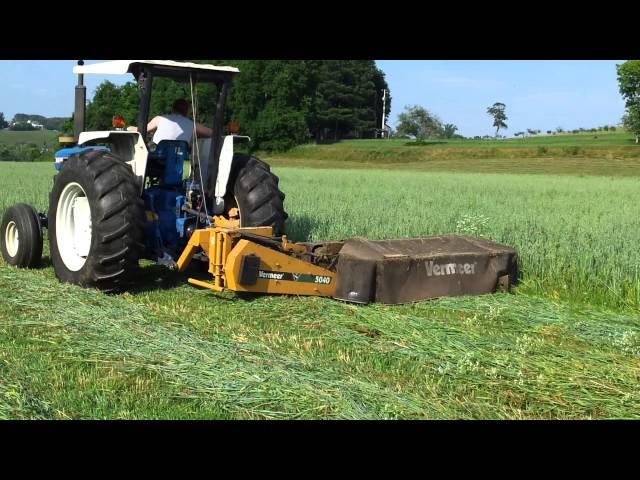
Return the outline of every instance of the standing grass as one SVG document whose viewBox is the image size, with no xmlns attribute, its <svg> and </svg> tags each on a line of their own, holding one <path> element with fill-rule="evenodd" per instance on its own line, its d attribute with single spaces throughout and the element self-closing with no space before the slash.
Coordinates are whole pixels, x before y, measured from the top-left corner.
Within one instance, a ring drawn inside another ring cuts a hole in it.
<svg viewBox="0 0 640 480">
<path fill-rule="evenodd" d="M 296 240 L 324 240 L 363 236 L 375 239 L 401 238 L 444 234 L 454 232 L 481 235 L 517 248 L 526 291 L 543 293 L 549 297 L 633 309 L 640 307 L 640 251 L 637 247 L 637 236 L 640 229 L 640 179 L 631 178 L 512 175 L 344 170 L 308 170 L 282 167 L 277 170 L 290 214 L 289 233 Z"/>
<path fill-rule="evenodd" d="M 59 132 L 50 130 L 18 131 L 4 130 L 0 130 L 0 145 L 13 145 L 19 143 L 32 143 L 41 146 L 44 142 L 51 148 L 58 148 L 59 146 L 58 140 Z"/>
</svg>

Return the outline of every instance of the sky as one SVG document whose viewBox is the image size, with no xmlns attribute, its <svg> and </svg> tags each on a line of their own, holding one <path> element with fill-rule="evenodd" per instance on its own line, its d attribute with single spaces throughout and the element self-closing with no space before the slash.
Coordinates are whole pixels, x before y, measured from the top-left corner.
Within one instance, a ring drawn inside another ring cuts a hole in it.
<svg viewBox="0 0 640 480">
<path fill-rule="evenodd" d="M 454 123 L 463 136 L 493 135 L 492 121 L 485 110 L 497 101 L 506 104 L 508 136 L 528 128 L 545 131 L 561 127 L 565 129 L 587 128 L 619 124 L 624 111 L 624 104 L 618 91 L 615 66 L 622 60 L 602 61 L 544 61 L 538 60 L 516 61 L 475 60 L 471 61 L 379 60 L 377 64 L 385 73 L 391 91 L 392 107 L 388 123 L 395 129 L 398 114 L 408 105 L 420 105 L 437 115 L 445 123 Z M 75 60 L 18 61 L 14 60 L 0 60 L 0 110 L 9 121 L 15 113 L 39 114 L 49 117 L 67 117 L 73 110 L 75 77 L 72 72 Z M 92 97 L 97 85 L 107 79 L 118 85 L 132 79 L 132 76 L 106 76 L 86 75 L 87 97 Z M 87 60 L 86 63 L 94 63 L 100 60 Z"/>
<path fill-rule="evenodd" d="M 445 123 L 454 123 L 463 136 L 493 135 L 492 119 L 485 111 L 497 101 L 506 104 L 508 136 L 530 128 L 545 132 L 560 127 L 567 129 L 588 128 L 619 124 L 624 111 L 624 103 L 619 93 L 615 65 L 624 61 L 546 61 L 538 60 L 516 61 L 429 61 L 383 60 L 376 63 L 384 71 L 391 92 L 392 106 L 388 124 L 395 128 L 398 114 L 408 105 L 420 105 L 437 115 Z"/>
</svg>

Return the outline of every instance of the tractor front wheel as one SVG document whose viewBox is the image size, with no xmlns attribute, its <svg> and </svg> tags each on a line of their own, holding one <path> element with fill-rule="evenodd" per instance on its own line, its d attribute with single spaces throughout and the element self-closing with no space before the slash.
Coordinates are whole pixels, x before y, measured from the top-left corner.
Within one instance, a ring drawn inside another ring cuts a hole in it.
<svg viewBox="0 0 640 480">
<path fill-rule="evenodd" d="M 55 180 L 49 203 L 49 238 L 52 263 L 57 277 L 62 281 L 104 291 L 120 290 L 138 268 L 138 261 L 144 248 L 143 239 L 144 205 L 139 193 L 139 188 L 131 167 L 118 157 L 108 151 L 94 150 L 71 157 L 64 162 Z"/>
<path fill-rule="evenodd" d="M 32 268 L 37 266 L 41 259 L 43 243 L 42 229 L 39 217 L 36 211 L 29 205 L 21 203 L 13 206 L 7 209 L 3 217 L 0 229 L 0 248 L 3 258 L 8 264 L 22 268 Z"/>
</svg>

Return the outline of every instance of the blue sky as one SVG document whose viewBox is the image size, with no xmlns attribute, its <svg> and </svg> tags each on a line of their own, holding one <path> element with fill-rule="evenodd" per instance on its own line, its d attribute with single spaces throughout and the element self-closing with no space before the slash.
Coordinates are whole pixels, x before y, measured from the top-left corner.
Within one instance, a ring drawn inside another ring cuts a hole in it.
<svg viewBox="0 0 640 480">
<path fill-rule="evenodd" d="M 466 136 L 494 134 L 491 119 L 486 113 L 487 107 L 498 101 L 506 104 L 508 135 L 530 128 L 546 131 L 561 127 L 565 129 L 590 128 L 605 125 L 618 125 L 625 109 L 618 90 L 615 65 L 623 61 L 479 61 L 377 61 L 378 66 L 385 72 L 392 96 L 392 111 L 389 124 L 395 128 L 397 116 L 403 110 L 405 105 L 414 104 L 423 106 L 440 117 L 446 123 L 452 123 L 459 127 L 459 133 Z"/>
<path fill-rule="evenodd" d="M 486 113 L 486 108 L 499 100 L 507 105 L 508 135 L 530 128 L 546 131 L 560 126 L 566 129 L 597 127 L 606 124 L 619 124 L 624 110 L 624 105 L 617 88 L 615 65 L 623 61 L 461 61 L 381 60 L 376 63 L 386 74 L 393 101 L 389 124 L 395 127 L 397 116 L 408 104 L 422 105 L 437 115 L 445 122 L 457 125 L 460 133 L 466 136 L 493 134 L 490 117 Z M 0 111 L 10 120 L 16 112 L 48 116 L 69 116 L 73 108 L 75 77 L 71 72 L 75 60 L 22 61 L 0 60 Z M 89 99 L 98 84 L 107 78 L 117 84 L 125 83 L 131 76 L 85 76 Z"/>
</svg>

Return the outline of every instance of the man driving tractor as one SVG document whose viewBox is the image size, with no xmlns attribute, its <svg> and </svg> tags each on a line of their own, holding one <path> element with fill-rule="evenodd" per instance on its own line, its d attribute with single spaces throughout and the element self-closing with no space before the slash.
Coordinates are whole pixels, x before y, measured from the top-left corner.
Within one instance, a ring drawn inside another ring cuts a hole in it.
<svg viewBox="0 0 640 480">
<path fill-rule="evenodd" d="M 172 108 L 172 113 L 167 115 L 160 115 L 155 117 L 147 124 L 147 132 L 155 132 L 152 141 L 156 145 L 163 140 L 180 140 L 185 141 L 191 144 L 193 139 L 193 127 L 194 123 L 192 119 L 188 117 L 189 105 L 185 99 L 182 98 L 175 101 Z M 198 137 L 211 137 L 213 133 L 212 129 L 196 123 L 196 133 Z M 131 126 L 126 129 L 129 131 L 138 131 L 137 127 Z"/>
</svg>

